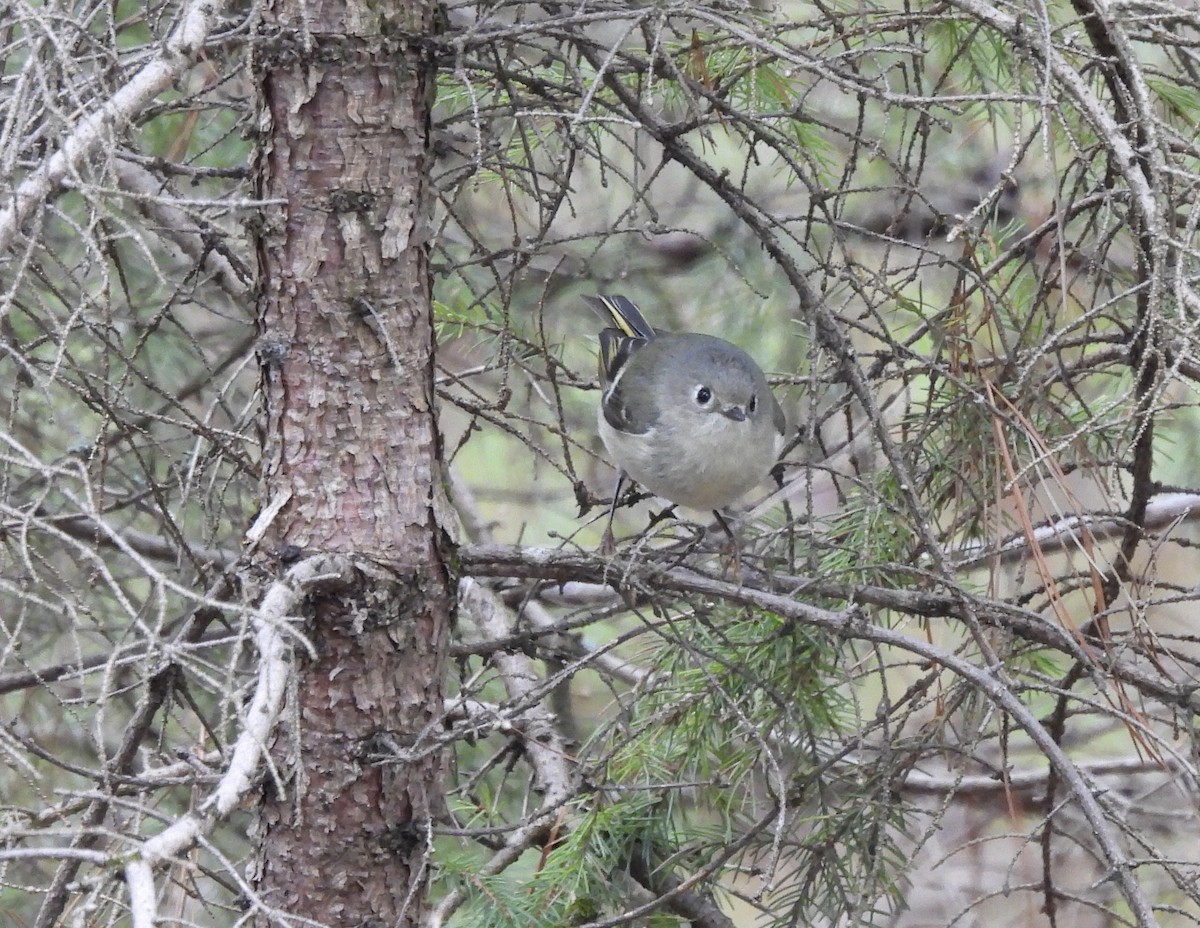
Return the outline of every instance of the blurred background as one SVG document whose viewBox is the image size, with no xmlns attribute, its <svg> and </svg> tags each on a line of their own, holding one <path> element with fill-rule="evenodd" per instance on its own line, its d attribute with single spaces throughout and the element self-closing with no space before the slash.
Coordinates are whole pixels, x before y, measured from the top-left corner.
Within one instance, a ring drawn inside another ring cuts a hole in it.
<svg viewBox="0 0 1200 928">
<path fill-rule="evenodd" d="M 1198 17 L 1184 5 L 1133 3 L 1111 18 L 1081 4 L 535 4 L 446 3 L 444 30 L 428 43 L 437 68 L 427 195 L 443 461 L 468 563 L 447 703 L 448 785 L 433 890 L 452 924 L 709 924 L 659 900 L 671 886 L 639 874 L 642 851 L 656 873 L 691 877 L 734 925 L 1111 925 L 1143 922 L 1128 886 L 1136 885 L 1164 926 L 1200 917 L 1196 824 L 1197 374 Z M 0 918 L 14 925 L 129 924 L 120 876 L 71 854 L 24 852 L 66 846 L 117 853 L 153 834 L 208 793 L 240 728 L 257 658 L 249 642 L 246 532 L 260 510 L 260 380 L 284 346 L 259 329 L 256 244 L 264 219 L 252 172 L 261 125 L 256 92 L 276 50 L 254 6 L 228 6 L 198 59 L 4 238 L 0 283 L 0 847 Z M 792 425 L 781 472 L 736 509 L 746 575 L 734 579 L 700 513 L 654 522 L 666 504 L 650 498 L 617 510 L 622 596 L 596 553 L 615 475 L 597 435 L 596 320 L 582 295 L 624 293 L 664 330 L 709 332 L 742 346 L 764 367 Z M 186 3 L 9 3 L 1 33 L 0 174 L 4 201 L 160 48 Z M 175 925 L 242 925 L 253 816 L 244 810 L 171 870 L 159 907 Z M 534 704 L 546 710 L 575 780 L 556 809 L 542 808 L 542 774 L 516 734 Z M 682 565 L 713 581 L 833 613 L 856 603 L 864 625 L 832 628 L 720 587 L 689 586 L 671 571 Z M 550 815 L 559 831 L 501 861 L 505 836 Z M 505 578 L 483 545 L 518 546 Z M 548 550 L 562 571 L 552 579 L 532 566 Z M 502 613 L 486 622 L 477 595 Z"/>
</svg>

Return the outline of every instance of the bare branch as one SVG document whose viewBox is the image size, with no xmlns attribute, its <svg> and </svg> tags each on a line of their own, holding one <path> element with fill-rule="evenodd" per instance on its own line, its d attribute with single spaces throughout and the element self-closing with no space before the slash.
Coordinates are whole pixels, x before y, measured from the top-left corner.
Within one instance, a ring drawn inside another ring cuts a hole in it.
<svg viewBox="0 0 1200 928">
<path fill-rule="evenodd" d="M 16 238 L 20 228 L 61 186 L 80 164 L 104 144 L 109 143 L 159 94 L 168 88 L 201 54 L 204 44 L 227 5 L 226 0 L 190 0 L 182 11 L 179 23 L 154 57 L 126 82 L 121 89 L 94 111 L 80 119 L 57 151 L 50 155 L 41 166 L 24 179 L 13 194 L 11 203 L 0 210 L 0 250 L 7 250 Z"/>
</svg>

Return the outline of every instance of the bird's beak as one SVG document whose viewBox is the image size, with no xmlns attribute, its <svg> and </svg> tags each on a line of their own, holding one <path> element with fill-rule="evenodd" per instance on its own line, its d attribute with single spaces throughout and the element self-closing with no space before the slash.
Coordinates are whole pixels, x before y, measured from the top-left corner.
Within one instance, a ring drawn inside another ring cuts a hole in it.
<svg viewBox="0 0 1200 928">
<path fill-rule="evenodd" d="M 721 409 L 721 414 L 733 421 L 741 422 L 747 420 L 747 414 L 743 408 L 735 405 Z"/>
</svg>

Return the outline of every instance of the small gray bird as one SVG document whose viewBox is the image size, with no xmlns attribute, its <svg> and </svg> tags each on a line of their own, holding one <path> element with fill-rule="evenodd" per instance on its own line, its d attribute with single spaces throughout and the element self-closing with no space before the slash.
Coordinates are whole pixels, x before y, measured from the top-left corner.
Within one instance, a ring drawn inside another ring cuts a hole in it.
<svg viewBox="0 0 1200 928">
<path fill-rule="evenodd" d="M 605 546 L 611 549 L 611 521 L 625 474 L 653 493 L 681 506 L 712 511 L 731 538 L 732 534 L 719 511 L 760 483 L 780 457 L 787 426 L 785 415 L 758 364 L 740 348 L 720 338 L 702 334 L 655 332 L 633 303 L 621 295 L 583 298 L 609 325 L 600 332 L 599 370 L 604 388 L 598 416 L 599 435 L 620 472 L 605 534 Z"/>
</svg>

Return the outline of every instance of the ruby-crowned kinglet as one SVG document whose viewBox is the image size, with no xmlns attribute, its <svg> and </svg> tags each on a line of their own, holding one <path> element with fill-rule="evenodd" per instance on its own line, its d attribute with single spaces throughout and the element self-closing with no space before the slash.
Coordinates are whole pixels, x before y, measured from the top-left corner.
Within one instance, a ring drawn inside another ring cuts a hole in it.
<svg viewBox="0 0 1200 928">
<path fill-rule="evenodd" d="M 689 508 L 714 511 L 725 530 L 730 531 L 717 512 L 762 482 L 778 459 L 784 443 L 787 419 L 758 364 L 740 348 L 722 339 L 703 334 L 655 332 L 632 302 L 620 295 L 583 298 L 609 325 L 600 332 L 599 367 L 603 390 L 598 419 L 600 437 L 619 470 L 658 496 Z M 611 543 L 611 509 L 605 542 Z M 613 503 L 614 509 L 621 484 L 620 475 Z"/>
</svg>

